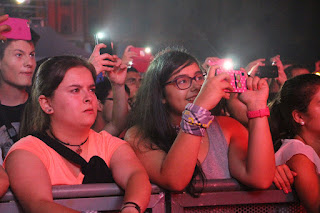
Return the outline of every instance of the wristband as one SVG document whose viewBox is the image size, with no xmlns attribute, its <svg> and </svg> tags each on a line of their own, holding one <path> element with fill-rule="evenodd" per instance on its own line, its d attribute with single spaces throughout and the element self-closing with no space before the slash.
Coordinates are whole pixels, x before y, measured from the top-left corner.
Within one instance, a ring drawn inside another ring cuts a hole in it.
<svg viewBox="0 0 320 213">
<path fill-rule="evenodd" d="M 259 117 L 270 116 L 270 112 L 268 106 L 267 108 L 254 111 L 248 111 L 247 114 L 248 119 L 251 119 Z"/>
<path fill-rule="evenodd" d="M 207 110 L 206 109 L 190 103 L 189 102 L 186 106 L 184 112 L 183 110 L 182 118 L 180 126 L 182 131 L 189 134 L 200 136 L 204 136 L 205 130 L 212 122 L 214 118 L 214 116 Z"/>
<path fill-rule="evenodd" d="M 127 202 L 125 203 L 124 203 L 120 210 L 121 211 L 126 208 L 131 207 L 135 208 L 139 213 L 141 213 L 141 209 L 139 205 L 137 203 L 133 202 Z"/>
</svg>

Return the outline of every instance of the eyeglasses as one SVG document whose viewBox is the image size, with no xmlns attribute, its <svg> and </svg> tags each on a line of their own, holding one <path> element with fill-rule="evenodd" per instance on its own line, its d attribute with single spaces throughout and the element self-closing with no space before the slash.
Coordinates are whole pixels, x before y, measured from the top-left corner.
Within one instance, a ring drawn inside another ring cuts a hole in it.
<svg viewBox="0 0 320 213">
<path fill-rule="evenodd" d="M 183 76 L 179 76 L 177 77 L 173 80 L 165 83 L 165 86 L 172 83 L 175 83 L 177 87 L 181 90 L 184 90 L 190 88 L 192 84 L 192 80 L 193 80 L 197 83 L 202 85 L 205 79 L 206 74 L 202 73 L 199 73 L 194 76 L 195 77 Z"/>
<path fill-rule="evenodd" d="M 133 78 L 129 78 L 127 79 L 126 79 L 125 83 L 131 85 L 133 85 L 139 83 L 140 84 L 142 79 L 140 77 L 139 79 Z"/>
</svg>

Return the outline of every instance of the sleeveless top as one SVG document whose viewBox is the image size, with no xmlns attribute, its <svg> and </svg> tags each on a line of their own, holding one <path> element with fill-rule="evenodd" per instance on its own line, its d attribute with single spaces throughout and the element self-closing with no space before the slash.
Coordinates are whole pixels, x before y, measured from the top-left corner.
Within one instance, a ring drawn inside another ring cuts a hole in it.
<svg viewBox="0 0 320 213">
<path fill-rule="evenodd" d="M 303 143 L 302 141 L 295 139 L 285 139 L 283 140 L 282 141 L 282 145 L 279 150 L 275 153 L 276 166 L 284 164 L 289 160 L 291 159 L 291 157 L 297 154 L 302 154 L 306 156 L 307 158 L 315 164 L 317 171 L 318 174 L 320 174 L 320 158 L 312 147 Z"/>
<path fill-rule="evenodd" d="M 230 171 L 229 173 L 228 156 L 228 144 L 221 129 L 219 124 L 216 119 L 214 119 L 211 125 L 207 128 L 207 132 L 209 140 L 209 147 L 207 155 L 201 165 L 203 171 L 206 177 L 206 179 L 226 179 L 231 178 Z"/>
</svg>

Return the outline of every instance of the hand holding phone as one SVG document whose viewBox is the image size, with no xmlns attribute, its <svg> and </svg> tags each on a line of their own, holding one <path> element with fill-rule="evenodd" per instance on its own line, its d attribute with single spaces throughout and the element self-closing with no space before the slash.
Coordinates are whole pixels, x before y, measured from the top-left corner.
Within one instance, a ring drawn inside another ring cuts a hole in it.
<svg viewBox="0 0 320 213">
<path fill-rule="evenodd" d="M 100 51 L 100 55 L 106 53 L 112 56 L 113 54 L 113 45 L 110 39 L 105 36 L 104 37 L 99 35 L 100 34 L 95 34 L 95 44 L 98 45 L 96 44 L 102 43 L 106 45 L 106 48 L 101 48 Z M 114 66 L 110 66 L 108 65 L 106 66 L 111 68 Z M 107 59 L 105 59 L 111 61 L 113 60 Z"/>
<path fill-rule="evenodd" d="M 220 73 L 224 72 L 229 74 L 231 80 L 230 82 L 231 86 L 232 84 L 233 90 L 234 91 L 226 90 L 226 92 L 241 93 L 245 92 L 247 90 L 246 79 L 246 75 L 243 71 L 239 70 L 230 70 L 216 69 L 216 75 L 220 74 Z"/>
<path fill-rule="evenodd" d="M 7 25 L 11 27 L 11 30 L 2 32 L 0 33 L 8 39 L 23 40 L 31 40 L 31 34 L 30 27 L 28 23 L 28 20 L 24 19 L 17 18 L 13 18 L 9 17 L 8 19 L 0 23 L 0 27 L 2 25 Z"/>
<path fill-rule="evenodd" d="M 247 90 L 246 80 L 247 76 L 245 72 L 240 70 L 233 70 L 233 66 L 232 61 L 231 59 L 216 59 L 218 60 L 210 61 L 209 62 L 209 66 L 218 65 L 221 67 L 217 69 L 216 70 L 215 76 L 223 72 L 225 72 L 229 74 L 231 80 L 230 83 L 232 85 L 233 89 L 233 91 L 227 90 L 225 90 L 226 92 L 241 93 Z"/>
</svg>

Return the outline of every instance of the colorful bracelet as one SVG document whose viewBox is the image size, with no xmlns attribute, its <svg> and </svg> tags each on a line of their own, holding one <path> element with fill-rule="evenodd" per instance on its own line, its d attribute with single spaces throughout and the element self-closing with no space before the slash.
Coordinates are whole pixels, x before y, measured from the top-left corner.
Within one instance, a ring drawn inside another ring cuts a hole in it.
<svg viewBox="0 0 320 213">
<path fill-rule="evenodd" d="M 189 134 L 200 136 L 204 136 L 205 130 L 212 122 L 214 118 L 214 116 L 207 110 L 199 106 L 189 103 L 188 103 L 185 108 L 185 109 L 182 114 L 182 118 L 180 126 L 182 131 Z"/>
<path fill-rule="evenodd" d="M 270 112 L 268 106 L 267 108 L 254 111 L 248 111 L 247 114 L 248 119 L 251 119 L 259 117 L 270 116 Z"/>
<path fill-rule="evenodd" d="M 135 208 L 138 212 L 139 213 L 141 213 L 141 208 L 140 207 L 137 203 L 133 202 L 125 202 L 121 208 L 120 211 L 121 211 L 126 208 L 131 207 Z"/>
</svg>

